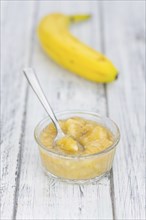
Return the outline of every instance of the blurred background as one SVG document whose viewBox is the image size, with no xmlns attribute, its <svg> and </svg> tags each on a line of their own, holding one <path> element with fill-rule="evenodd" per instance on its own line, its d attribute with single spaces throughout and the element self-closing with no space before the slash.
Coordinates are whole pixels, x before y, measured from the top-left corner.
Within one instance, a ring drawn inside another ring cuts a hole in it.
<svg viewBox="0 0 146 220">
<path fill-rule="evenodd" d="M 24 1 L 6 1 L 1 1 L 2 10 L 1 21 L 2 38 L 1 39 L 1 71 L 2 135 L 2 146 L 1 150 L 2 160 L 2 219 L 123 219 L 144 219 L 145 211 L 144 207 L 145 203 L 144 175 L 145 159 L 144 143 L 145 117 L 145 23 L 145 1 L 99 1 L 72 0 Z M 112 118 L 119 125 L 122 137 L 120 144 L 115 160 L 113 169 L 107 182 L 99 186 L 93 185 L 87 187 L 71 186 L 67 186 L 52 180 L 48 180 L 42 173 L 40 169 L 38 155 L 33 136 L 34 129 L 36 125 L 46 114 L 28 85 L 22 73 L 22 69 L 27 66 L 34 67 L 46 94 L 55 111 L 60 111 L 76 109 L 91 111 L 106 115 Z M 119 79 L 109 84 L 100 84 L 88 81 L 60 67 L 45 54 L 40 45 L 36 32 L 38 24 L 43 17 L 48 14 L 54 12 L 59 12 L 67 14 L 82 13 L 90 13 L 93 17 L 87 21 L 72 25 L 70 28 L 72 34 L 94 49 L 103 53 L 112 61 L 119 71 Z"/>
</svg>

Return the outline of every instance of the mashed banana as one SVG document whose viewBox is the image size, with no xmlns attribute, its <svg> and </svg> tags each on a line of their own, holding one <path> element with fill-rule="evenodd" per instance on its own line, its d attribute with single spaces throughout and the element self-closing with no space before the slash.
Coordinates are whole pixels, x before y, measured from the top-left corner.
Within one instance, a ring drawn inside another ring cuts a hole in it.
<svg viewBox="0 0 146 220">
<path fill-rule="evenodd" d="M 80 156 L 72 158 L 62 157 L 58 155 L 50 154 L 48 153 L 40 147 L 40 153 L 43 165 L 46 170 L 50 173 L 56 176 L 67 179 L 76 179 L 80 180 L 92 178 L 99 176 L 105 173 L 110 170 L 115 150 L 114 149 L 104 154 L 99 155 L 91 157 L 82 157 L 84 156 L 98 153 L 104 150 L 113 144 L 113 136 L 111 132 L 106 128 L 96 123 L 96 122 L 77 117 L 73 117 L 68 119 L 59 121 L 60 125 L 66 136 L 58 141 L 54 148 L 54 140 L 56 136 L 56 130 L 53 124 L 51 123 L 45 128 L 43 130 L 40 135 L 40 140 L 43 145 L 50 151 L 57 152 L 64 155 L 73 156 Z M 78 143 L 84 147 L 84 150 L 79 150 Z"/>
</svg>

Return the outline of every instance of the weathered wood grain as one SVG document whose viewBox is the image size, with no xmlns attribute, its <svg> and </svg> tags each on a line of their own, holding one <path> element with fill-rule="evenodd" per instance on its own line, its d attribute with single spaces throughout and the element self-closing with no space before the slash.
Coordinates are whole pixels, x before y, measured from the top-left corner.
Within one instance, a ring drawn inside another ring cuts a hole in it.
<svg viewBox="0 0 146 220">
<path fill-rule="evenodd" d="M 144 1 L 113 1 L 112 4 L 107 1 L 103 1 L 103 13 L 104 35 L 106 53 L 115 63 L 119 69 L 120 75 L 117 82 L 107 86 L 107 93 L 109 116 L 115 120 L 120 127 L 121 133 L 121 143 L 117 153 L 113 169 L 114 194 L 115 212 L 115 219 L 145 219 L 145 157 L 144 138 L 145 114 L 144 109 L 145 101 L 144 99 L 145 95 L 144 62 L 145 64 L 144 55 L 145 51 L 144 50 L 145 46 L 144 19 L 145 14 L 144 7 Z"/>
<path fill-rule="evenodd" d="M 94 184 L 82 186 L 72 185 L 61 183 L 45 176 L 41 171 L 38 159 L 38 154 L 35 142 L 33 139 L 33 133 L 36 123 L 46 115 L 32 91 L 30 91 L 29 96 L 27 112 L 23 155 L 22 156 L 22 160 L 19 191 L 17 205 L 17 212 L 16 219 L 99 219 L 113 219 L 112 206 L 110 195 L 110 180 L 103 181 L 100 185 Z M 60 68 L 45 55 L 41 49 L 36 38 L 33 59 L 33 65 L 36 69 L 40 80 L 49 99 L 52 105 L 56 111 L 74 109 L 91 110 L 102 114 L 106 114 L 106 103 L 104 89 L 103 85 L 98 85 L 87 81 Z M 55 11 L 60 11 L 68 13 L 87 12 L 91 12 L 94 16 L 90 26 L 88 22 L 72 28 L 73 33 L 88 44 L 100 50 L 100 26 L 97 8 L 97 2 L 90 3 L 89 1 L 83 2 L 81 8 L 81 2 L 63 1 L 50 2 L 39 2 L 39 8 L 40 8 L 38 20 L 47 13 Z"/>
<path fill-rule="evenodd" d="M 2 161 L 1 174 L 2 181 L 1 186 L 1 209 L 2 219 L 48 219 L 52 220 L 65 219 L 125 219 L 140 220 L 145 219 L 145 176 L 144 169 L 145 165 L 144 138 L 144 102 L 145 91 L 144 72 L 145 67 L 144 52 L 145 39 L 144 28 L 144 1 L 69 1 L 63 0 L 59 1 L 2 1 L 2 121 L 2 138 L 1 157 Z M 107 114 L 118 123 L 121 131 L 121 142 L 117 152 L 113 170 L 110 177 L 100 182 L 100 184 L 93 184 L 81 186 L 62 183 L 45 176 L 40 167 L 39 156 L 36 144 L 33 138 L 33 133 L 36 123 L 46 115 L 34 94 L 27 86 L 26 82 L 20 71 L 25 64 L 34 66 L 50 102 L 56 111 L 75 109 L 89 110 L 101 113 L 102 115 Z M 93 19 L 84 23 L 76 25 L 71 27 L 72 32 L 83 41 L 98 50 L 105 52 L 108 57 L 111 58 L 120 71 L 120 75 L 119 80 L 106 86 L 100 85 L 89 82 L 60 68 L 44 54 L 35 35 L 35 26 L 42 16 L 53 11 L 59 11 L 67 13 L 74 13 L 89 12 L 93 14 Z"/>
<path fill-rule="evenodd" d="M 2 98 L 1 102 L 2 106 L 2 110 L 1 114 L 2 118 L 1 149 L 1 176 L 2 180 L 1 185 L 1 215 L 2 219 L 12 219 L 16 193 L 17 191 L 17 183 L 19 176 L 19 168 L 21 157 L 21 153 L 24 125 L 25 116 L 26 112 L 25 105 L 27 98 L 27 86 L 25 81 L 20 72 L 20 70 L 24 64 L 28 64 L 30 62 L 31 38 L 31 33 L 33 22 L 33 12 L 34 10 L 33 3 L 28 4 L 24 1 L 21 3 L 17 1 L 9 2 L 11 1 L 2 1 L 2 37 L 1 51 L 2 53 L 2 64 L 1 68 L 2 72 L 1 92 Z"/>
</svg>

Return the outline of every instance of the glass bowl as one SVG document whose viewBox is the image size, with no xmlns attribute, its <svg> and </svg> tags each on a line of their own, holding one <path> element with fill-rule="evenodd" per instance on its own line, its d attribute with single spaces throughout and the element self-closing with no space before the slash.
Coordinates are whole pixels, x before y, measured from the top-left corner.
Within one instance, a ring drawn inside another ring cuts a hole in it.
<svg viewBox="0 0 146 220">
<path fill-rule="evenodd" d="M 94 121 L 110 130 L 113 136 L 113 144 L 104 150 L 100 152 L 94 154 L 84 155 L 77 156 L 73 155 L 62 154 L 58 152 L 54 152 L 44 146 L 41 142 L 40 138 L 40 134 L 45 127 L 51 122 L 50 118 L 48 117 L 44 119 L 36 126 L 34 134 L 36 142 L 37 142 L 39 149 L 42 167 L 46 174 L 53 177 L 58 178 L 64 181 L 75 183 L 84 183 L 90 181 L 97 181 L 103 177 L 108 174 L 112 166 L 116 148 L 118 143 L 120 139 L 120 134 L 118 126 L 110 119 L 91 112 L 73 111 L 69 111 L 65 112 L 60 112 L 55 114 L 59 120 L 67 119 L 73 117 L 81 117 L 90 120 Z"/>
</svg>

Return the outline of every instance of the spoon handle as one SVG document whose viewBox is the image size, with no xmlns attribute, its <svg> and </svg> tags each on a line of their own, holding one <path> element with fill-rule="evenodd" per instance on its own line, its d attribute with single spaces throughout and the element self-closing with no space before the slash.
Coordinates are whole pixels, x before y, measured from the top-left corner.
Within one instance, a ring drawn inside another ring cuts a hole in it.
<svg viewBox="0 0 146 220">
<path fill-rule="evenodd" d="M 44 107 L 46 111 L 50 117 L 56 127 L 57 130 L 61 130 L 60 126 L 56 117 L 46 97 L 44 94 L 44 93 L 41 87 L 38 79 L 37 76 L 32 68 L 27 68 L 23 70 L 23 72 L 30 85 L 40 101 Z"/>
</svg>

